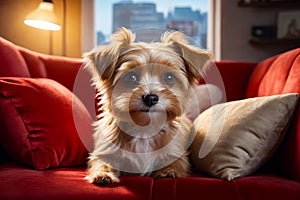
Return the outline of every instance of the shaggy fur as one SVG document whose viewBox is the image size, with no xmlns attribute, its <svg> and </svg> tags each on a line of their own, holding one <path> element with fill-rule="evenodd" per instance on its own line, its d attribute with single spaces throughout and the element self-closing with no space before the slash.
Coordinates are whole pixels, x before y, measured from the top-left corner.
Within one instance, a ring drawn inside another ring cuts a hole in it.
<svg viewBox="0 0 300 200">
<path fill-rule="evenodd" d="M 101 98 L 101 111 L 95 124 L 94 141 L 94 150 L 90 155 L 88 165 L 88 174 L 86 178 L 90 183 L 101 184 L 106 184 L 119 181 L 120 172 L 143 175 L 152 175 L 157 178 L 166 177 L 183 177 L 189 175 L 189 165 L 187 149 L 191 142 L 190 134 L 191 123 L 186 116 L 187 103 L 190 95 L 206 64 L 211 59 L 211 54 L 188 44 L 186 36 L 179 32 L 167 32 L 162 35 L 161 42 L 146 43 L 134 42 L 136 36 L 129 30 L 123 28 L 118 32 L 111 36 L 110 43 L 90 52 L 85 55 L 87 59 L 87 66 L 93 74 L 93 81 Z"/>
</svg>

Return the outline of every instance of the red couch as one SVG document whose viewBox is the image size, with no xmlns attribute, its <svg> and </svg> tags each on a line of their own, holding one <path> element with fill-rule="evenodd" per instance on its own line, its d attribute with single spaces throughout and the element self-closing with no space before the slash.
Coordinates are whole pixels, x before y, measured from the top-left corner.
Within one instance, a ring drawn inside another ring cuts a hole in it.
<svg viewBox="0 0 300 200">
<path fill-rule="evenodd" d="M 89 84 L 89 76 L 82 68 L 82 60 L 41 54 L 19 47 L 0 37 L 0 163 L 0 199 L 73 199 L 188 199 L 300 199 L 300 112 L 299 105 L 282 144 L 269 162 L 253 174 L 230 181 L 221 180 L 195 171 L 190 177 L 175 179 L 167 178 L 155 180 L 151 177 L 121 176 L 121 182 L 104 187 L 100 187 L 89 183 L 83 179 L 86 174 L 86 159 L 91 143 L 88 138 L 78 137 L 78 132 L 85 132 L 91 134 L 90 122 L 95 119 L 93 103 L 94 90 Z M 286 93 L 300 93 L 300 48 L 273 57 L 259 63 L 223 62 L 216 63 L 218 70 L 221 74 L 226 92 L 227 101 L 242 99 L 252 97 Z M 214 84 L 214 69 L 205 74 Z"/>
</svg>

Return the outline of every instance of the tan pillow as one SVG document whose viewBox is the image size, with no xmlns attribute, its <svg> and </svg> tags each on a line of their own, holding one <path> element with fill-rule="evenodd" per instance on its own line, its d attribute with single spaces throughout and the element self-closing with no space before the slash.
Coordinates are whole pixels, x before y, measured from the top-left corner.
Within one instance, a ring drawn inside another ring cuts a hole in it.
<svg viewBox="0 0 300 200">
<path fill-rule="evenodd" d="M 203 172 L 208 173 L 215 177 L 230 181 L 235 178 L 248 175 L 252 173 L 265 163 L 271 156 L 279 145 L 284 135 L 297 103 L 298 98 L 298 94 L 286 94 L 284 95 L 278 95 L 263 97 L 251 98 L 238 101 L 234 101 L 216 105 L 208 109 L 198 116 L 194 122 L 195 131 L 194 129 L 195 138 L 191 146 L 191 160 L 195 168 Z"/>
</svg>

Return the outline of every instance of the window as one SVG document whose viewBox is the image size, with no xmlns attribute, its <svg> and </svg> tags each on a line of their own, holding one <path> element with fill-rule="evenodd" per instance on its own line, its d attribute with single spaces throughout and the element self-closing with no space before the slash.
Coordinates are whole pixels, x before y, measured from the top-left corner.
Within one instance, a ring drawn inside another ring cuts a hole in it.
<svg viewBox="0 0 300 200">
<path fill-rule="evenodd" d="M 155 28 L 156 33 L 150 31 L 147 33 L 144 32 L 139 40 L 146 41 L 154 35 L 163 32 L 167 29 L 178 30 L 183 32 L 187 35 L 197 44 L 203 48 L 207 48 L 207 28 L 208 8 L 209 0 L 149 0 L 145 1 L 141 0 L 95 0 L 95 17 L 97 41 L 98 45 L 105 41 L 110 35 L 121 27 L 124 27 L 132 29 L 149 28 Z"/>
</svg>

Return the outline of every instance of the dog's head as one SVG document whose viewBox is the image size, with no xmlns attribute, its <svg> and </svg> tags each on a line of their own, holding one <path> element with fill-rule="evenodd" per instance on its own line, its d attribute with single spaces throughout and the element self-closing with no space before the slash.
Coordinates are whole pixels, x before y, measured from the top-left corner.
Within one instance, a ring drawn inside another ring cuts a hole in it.
<svg viewBox="0 0 300 200">
<path fill-rule="evenodd" d="M 212 58 L 211 54 L 194 46 L 189 45 L 185 36 L 179 32 L 166 32 L 162 37 L 160 42 L 147 43 L 135 42 L 135 35 L 129 30 L 123 28 L 111 37 L 109 44 L 101 46 L 96 50 L 89 52 L 85 56 L 88 60 L 88 65 L 93 74 L 95 84 L 105 86 L 109 110 L 120 120 L 128 120 L 129 115 L 134 122 L 142 126 L 148 124 L 150 119 L 157 120 L 162 120 L 163 117 L 169 120 L 181 115 L 185 112 L 185 110 L 191 88 L 201 76 L 208 61 Z"/>
</svg>

